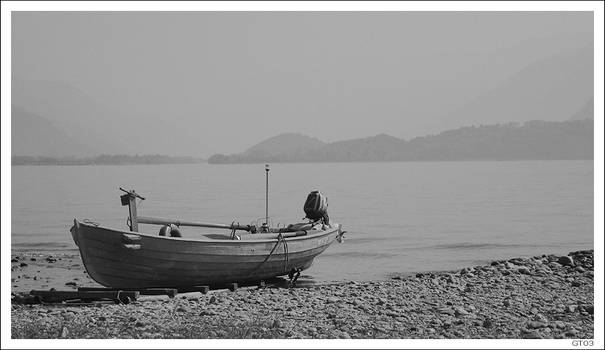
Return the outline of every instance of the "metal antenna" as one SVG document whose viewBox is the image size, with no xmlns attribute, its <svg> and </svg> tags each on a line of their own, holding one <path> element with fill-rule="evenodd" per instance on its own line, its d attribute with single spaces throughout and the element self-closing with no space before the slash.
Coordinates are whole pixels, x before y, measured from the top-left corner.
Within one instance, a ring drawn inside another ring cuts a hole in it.
<svg viewBox="0 0 605 350">
<path fill-rule="evenodd" d="M 269 172 L 269 164 L 265 164 L 266 178 L 266 220 L 265 222 L 267 226 L 269 225 L 268 214 L 268 188 L 269 184 L 268 180 Z"/>
</svg>

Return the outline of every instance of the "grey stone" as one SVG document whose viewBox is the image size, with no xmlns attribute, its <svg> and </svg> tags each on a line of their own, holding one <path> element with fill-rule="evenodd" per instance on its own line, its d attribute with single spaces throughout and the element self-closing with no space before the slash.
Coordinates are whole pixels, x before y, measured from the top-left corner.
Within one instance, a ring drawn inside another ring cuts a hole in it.
<svg viewBox="0 0 605 350">
<path fill-rule="evenodd" d="M 570 313 L 574 313 L 576 310 L 577 309 L 577 305 L 576 305 L 570 304 L 572 305 L 567 305 L 565 308 L 565 312 Z"/>
<path fill-rule="evenodd" d="M 179 306 L 176 309 L 177 312 L 189 312 L 190 310 L 191 309 L 187 306 L 183 305 Z"/>
<path fill-rule="evenodd" d="M 523 333 L 523 338 L 528 339 L 541 339 L 543 338 L 540 333 L 539 333 L 536 331 L 531 331 L 524 334 Z"/>
<path fill-rule="evenodd" d="M 572 257 L 568 256 L 562 256 L 556 261 L 560 264 L 564 266 L 574 266 L 574 262 Z"/>
<path fill-rule="evenodd" d="M 463 332 L 462 334 L 462 332 L 458 330 L 454 330 L 453 333 L 456 337 L 461 338 L 463 338 L 465 336 Z"/>
<path fill-rule="evenodd" d="M 455 311 L 449 308 L 442 308 L 438 310 L 441 314 L 455 315 Z"/>
<path fill-rule="evenodd" d="M 351 339 L 351 336 L 346 332 L 342 331 L 339 335 L 339 338 L 342 339 Z"/>
<path fill-rule="evenodd" d="M 576 334 L 580 333 L 575 329 L 572 329 L 568 331 L 564 334 L 569 337 L 574 337 L 578 335 Z"/>
<path fill-rule="evenodd" d="M 391 317 L 397 317 L 401 316 L 401 314 L 395 311 L 388 311 L 384 314 Z"/>
<path fill-rule="evenodd" d="M 535 315 L 535 320 L 541 322 L 547 323 L 548 321 L 548 319 L 542 314 L 539 313 Z"/>
<path fill-rule="evenodd" d="M 460 270 L 460 274 L 462 275 L 471 274 L 474 272 L 474 268 L 470 267 L 466 267 L 468 268 L 463 268 L 465 269 Z"/>
<path fill-rule="evenodd" d="M 463 317 L 469 315 L 469 312 L 464 309 L 460 307 L 456 308 L 455 308 L 454 312 L 457 317 Z"/>
<path fill-rule="evenodd" d="M 554 322 L 553 323 L 554 327 L 558 328 L 559 329 L 564 329 L 565 327 L 565 323 L 561 321 L 556 321 Z"/>
</svg>

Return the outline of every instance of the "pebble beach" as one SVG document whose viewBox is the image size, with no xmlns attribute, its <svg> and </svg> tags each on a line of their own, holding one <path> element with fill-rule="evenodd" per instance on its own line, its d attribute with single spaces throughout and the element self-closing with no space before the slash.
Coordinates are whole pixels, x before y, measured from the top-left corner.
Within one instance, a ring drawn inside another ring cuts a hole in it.
<svg viewBox="0 0 605 350">
<path fill-rule="evenodd" d="M 148 339 L 255 338 L 271 339 L 294 338 L 324 339 L 343 338 L 367 339 L 434 338 L 474 339 L 478 338 L 587 339 L 594 337 L 594 273 L 593 250 L 573 252 L 563 256 L 549 255 L 493 261 L 489 264 L 453 271 L 395 276 L 389 280 L 329 284 L 289 288 L 272 285 L 242 288 L 235 291 L 213 290 L 206 294 L 196 292 L 179 294 L 174 299 L 163 296 L 141 296 L 137 301 L 127 304 L 94 304 L 82 306 L 41 304 L 26 305 L 16 302 L 20 295 L 34 288 L 42 289 L 54 287 L 59 290 L 96 285 L 86 274 L 77 256 L 52 256 L 41 254 L 12 254 L 13 302 L 11 308 L 11 335 L 13 339 L 32 338 L 144 338 Z"/>
</svg>

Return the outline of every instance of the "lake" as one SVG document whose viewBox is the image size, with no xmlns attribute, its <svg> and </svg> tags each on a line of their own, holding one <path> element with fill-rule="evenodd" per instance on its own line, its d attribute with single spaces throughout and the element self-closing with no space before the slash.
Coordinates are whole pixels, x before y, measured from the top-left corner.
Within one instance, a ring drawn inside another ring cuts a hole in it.
<svg viewBox="0 0 605 350">
<path fill-rule="evenodd" d="M 371 280 L 388 278 L 393 274 L 457 269 L 498 259 L 555 253 L 562 254 L 575 250 L 593 249 L 594 183 L 593 161 L 486 161 L 480 162 L 324 163 L 271 165 L 269 191 L 269 211 L 274 224 L 300 222 L 305 215 L 302 208 L 308 192 L 319 189 L 328 197 L 330 218 L 347 229 L 344 244 L 335 243 L 316 259 L 313 266 L 304 272 L 304 280 L 311 283 L 348 280 Z M 263 164 L 222 165 L 190 164 L 178 165 L 88 166 L 12 166 L 12 227 L 11 242 L 13 251 L 76 251 L 69 232 L 74 218 L 91 220 L 106 226 L 126 229 L 127 207 L 121 207 L 119 186 L 134 190 L 147 198 L 139 204 L 139 214 L 229 224 L 233 221 L 247 224 L 265 216 L 265 173 Z M 181 228 L 185 237 L 194 237 L 200 228 Z M 157 232 L 158 226 L 141 225 L 144 232 Z"/>
</svg>

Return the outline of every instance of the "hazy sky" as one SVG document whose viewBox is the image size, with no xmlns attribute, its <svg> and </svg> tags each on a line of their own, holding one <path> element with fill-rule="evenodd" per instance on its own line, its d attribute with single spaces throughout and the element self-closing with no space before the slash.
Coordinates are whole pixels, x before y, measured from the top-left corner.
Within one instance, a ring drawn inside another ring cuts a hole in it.
<svg viewBox="0 0 605 350">
<path fill-rule="evenodd" d="M 593 39 L 592 13 L 586 12 L 362 12 L 137 12 L 22 12 L 12 14 L 12 76 L 19 79 L 64 81 L 77 87 L 100 103 L 139 119 L 143 129 L 146 122 L 166 121 L 191 144 L 197 138 L 204 149 L 198 153 L 177 149 L 166 152 L 197 155 L 238 152 L 268 137 L 279 133 L 295 131 L 317 137 L 327 142 L 384 133 L 405 138 L 441 131 L 434 121 L 498 84 L 534 61 L 589 45 Z M 107 123 L 120 123 L 119 118 L 108 114 Z"/>
</svg>

